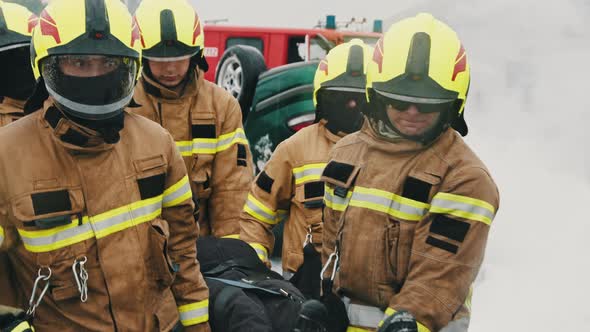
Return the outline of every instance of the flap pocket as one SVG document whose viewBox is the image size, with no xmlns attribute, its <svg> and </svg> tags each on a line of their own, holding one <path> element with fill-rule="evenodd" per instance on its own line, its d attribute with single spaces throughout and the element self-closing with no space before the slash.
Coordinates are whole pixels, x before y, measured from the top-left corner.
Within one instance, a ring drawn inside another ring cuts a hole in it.
<svg viewBox="0 0 590 332">
<path fill-rule="evenodd" d="M 361 167 L 345 163 L 334 161 L 330 161 L 326 167 L 322 175 L 321 180 L 338 188 L 350 189 L 356 177 L 360 171 Z"/>
<path fill-rule="evenodd" d="M 160 173 L 165 173 L 167 164 L 164 156 L 160 154 L 160 155 L 153 156 L 142 159 L 136 160 L 133 161 L 134 167 L 136 171 L 141 177 L 145 177 L 153 175 Z"/>
<path fill-rule="evenodd" d="M 192 116 L 191 129 L 193 138 L 214 139 L 217 137 L 217 133 L 216 122 L 214 113 L 193 112 Z"/>
<path fill-rule="evenodd" d="M 79 188 L 58 188 L 50 190 L 38 191 L 23 195 L 14 199 L 11 203 L 13 215 L 22 222 L 24 227 L 31 227 L 34 229 L 48 229 L 69 224 L 72 222 L 72 216 L 80 216 L 84 209 L 83 196 L 82 190 Z"/>
<path fill-rule="evenodd" d="M 323 207 L 324 187 L 324 183 L 320 181 L 314 182 L 309 182 L 302 185 L 296 188 L 296 199 L 303 204 L 305 208 L 310 209 L 319 208 Z"/>
<path fill-rule="evenodd" d="M 169 228 L 167 222 L 161 219 L 157 218 L 152 221 L 150 229 L 150 237 L 149 252 L 150 256 L 149 263 L 149 270 L 153 279 L 157 282 L 161 289 L 167 288 L 173 283 L 176 271 L 178 271 L 178 265 L 172 262 L 171 258 L 169 257 L 168 250 Z"/>
<path fill-rule="evenodd" d="M 405 180 L 403 188 L 402 196 L 406 198 L 428 204 L 430 201 L 430 197 L 433 192 L 433 187 L 436 189 L 442 180 L 441 176 L 436 175 L 429 172 L 417 171 L 412 171 Z"/>
</svg>

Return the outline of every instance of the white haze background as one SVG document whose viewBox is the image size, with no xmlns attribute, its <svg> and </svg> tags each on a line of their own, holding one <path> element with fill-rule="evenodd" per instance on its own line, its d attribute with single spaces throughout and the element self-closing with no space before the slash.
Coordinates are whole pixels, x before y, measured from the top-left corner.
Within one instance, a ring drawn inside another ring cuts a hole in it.
<svg viewBox="0 0 590 332">
<path fill-rule="evenodd" d="M 427 10 L 446 22 L 457 31 L 467 51 L 472 70 L 472 82 L 466 113 L 470 131 L 467 141 L 488 166 L 500 189 L 501 206 L 490 233 L 487 250 L 474 293 L 471 331 L 479 332 L 514 331 L 590 331 L 590 222 L 588 215 L 590 204 L 590 131 L 590 0 L 513 0 L 351 1 L 324 0 L 276 1 L 256 0 L 192 1 L 203 20 L 228 18 L 230 24 L 260 26 L 311 27 L 328 14 L 336 14 L 338 20 L 346 20 L 353 16 L 385 19 L 384 29 L 399 18 Z"/>
</svg>

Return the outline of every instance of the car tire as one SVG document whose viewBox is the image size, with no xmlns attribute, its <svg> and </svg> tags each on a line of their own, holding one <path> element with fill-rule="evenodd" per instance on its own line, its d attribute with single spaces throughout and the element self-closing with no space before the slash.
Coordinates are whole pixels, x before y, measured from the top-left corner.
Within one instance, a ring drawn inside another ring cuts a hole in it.
<svg viewBox="0 0 590 332">
<path fill-rule="evenodd" d="M 219 62 L 217 67 L 215 80 L 216 84 L 223 88 L 235 97 L 238 101 L 242 111 L 242 118 L 244 122 L 250 109 L 259 75 L 267 69 L 263 56 L 259 50 L 254 47 L 245 45 L 237 45 L 229 48 L 225 51 Z"/>
</svg>

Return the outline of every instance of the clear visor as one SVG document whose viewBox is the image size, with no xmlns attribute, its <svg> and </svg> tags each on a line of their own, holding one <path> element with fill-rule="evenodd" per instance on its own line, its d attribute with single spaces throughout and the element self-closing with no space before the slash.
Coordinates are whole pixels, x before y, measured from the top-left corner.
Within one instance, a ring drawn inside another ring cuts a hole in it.
<svg viewBox="0 0 590 332">
<path fill-rule="evenodd" d="M 195 54 L 191 54 L 182 56 L 172 57 L 159 57 L 147 56 L 143 55 L 144 58 L 155 62 L 171 62 L 183 60 L 192 58 L 196 53 Z"/>
<path fill-rule="evenodd" d="M 52 97 L 68 111 L 82 118 L 99 120 L 109 118 L 120 113 L 131 100 L 136 79 L 137 67 L 137 60 L 129 57 L 93 55 L 60 55 L 58 56 L 51 56 L 42 62 L 42 74 L 48 91 Z"/>
</svg>

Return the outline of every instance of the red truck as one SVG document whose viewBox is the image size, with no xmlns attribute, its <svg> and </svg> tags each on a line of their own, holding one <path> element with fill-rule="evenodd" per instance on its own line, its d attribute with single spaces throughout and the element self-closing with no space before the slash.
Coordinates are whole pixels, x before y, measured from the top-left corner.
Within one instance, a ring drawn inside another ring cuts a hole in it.
<svg viewBox="0 0 590 332">
<path fill-rule="evenodd" d="M 210 69 L 206 74 L 205 78 L 218 84 L 230 92 L 238 99 L 243 110 L 247 110 L 250 106 L 259 74 L 268 69 L 297 62 L 322 59 L 330 49 L 339 44 L 357 37 L 374 46 L 381 34 L 374 32 L 357 32 L 332 29 L 306 29 L 251 27 L 244 27 L 206 24 L 204 28 L 205 36 L 205 55 L 208 61 Z"/>
</svg>

